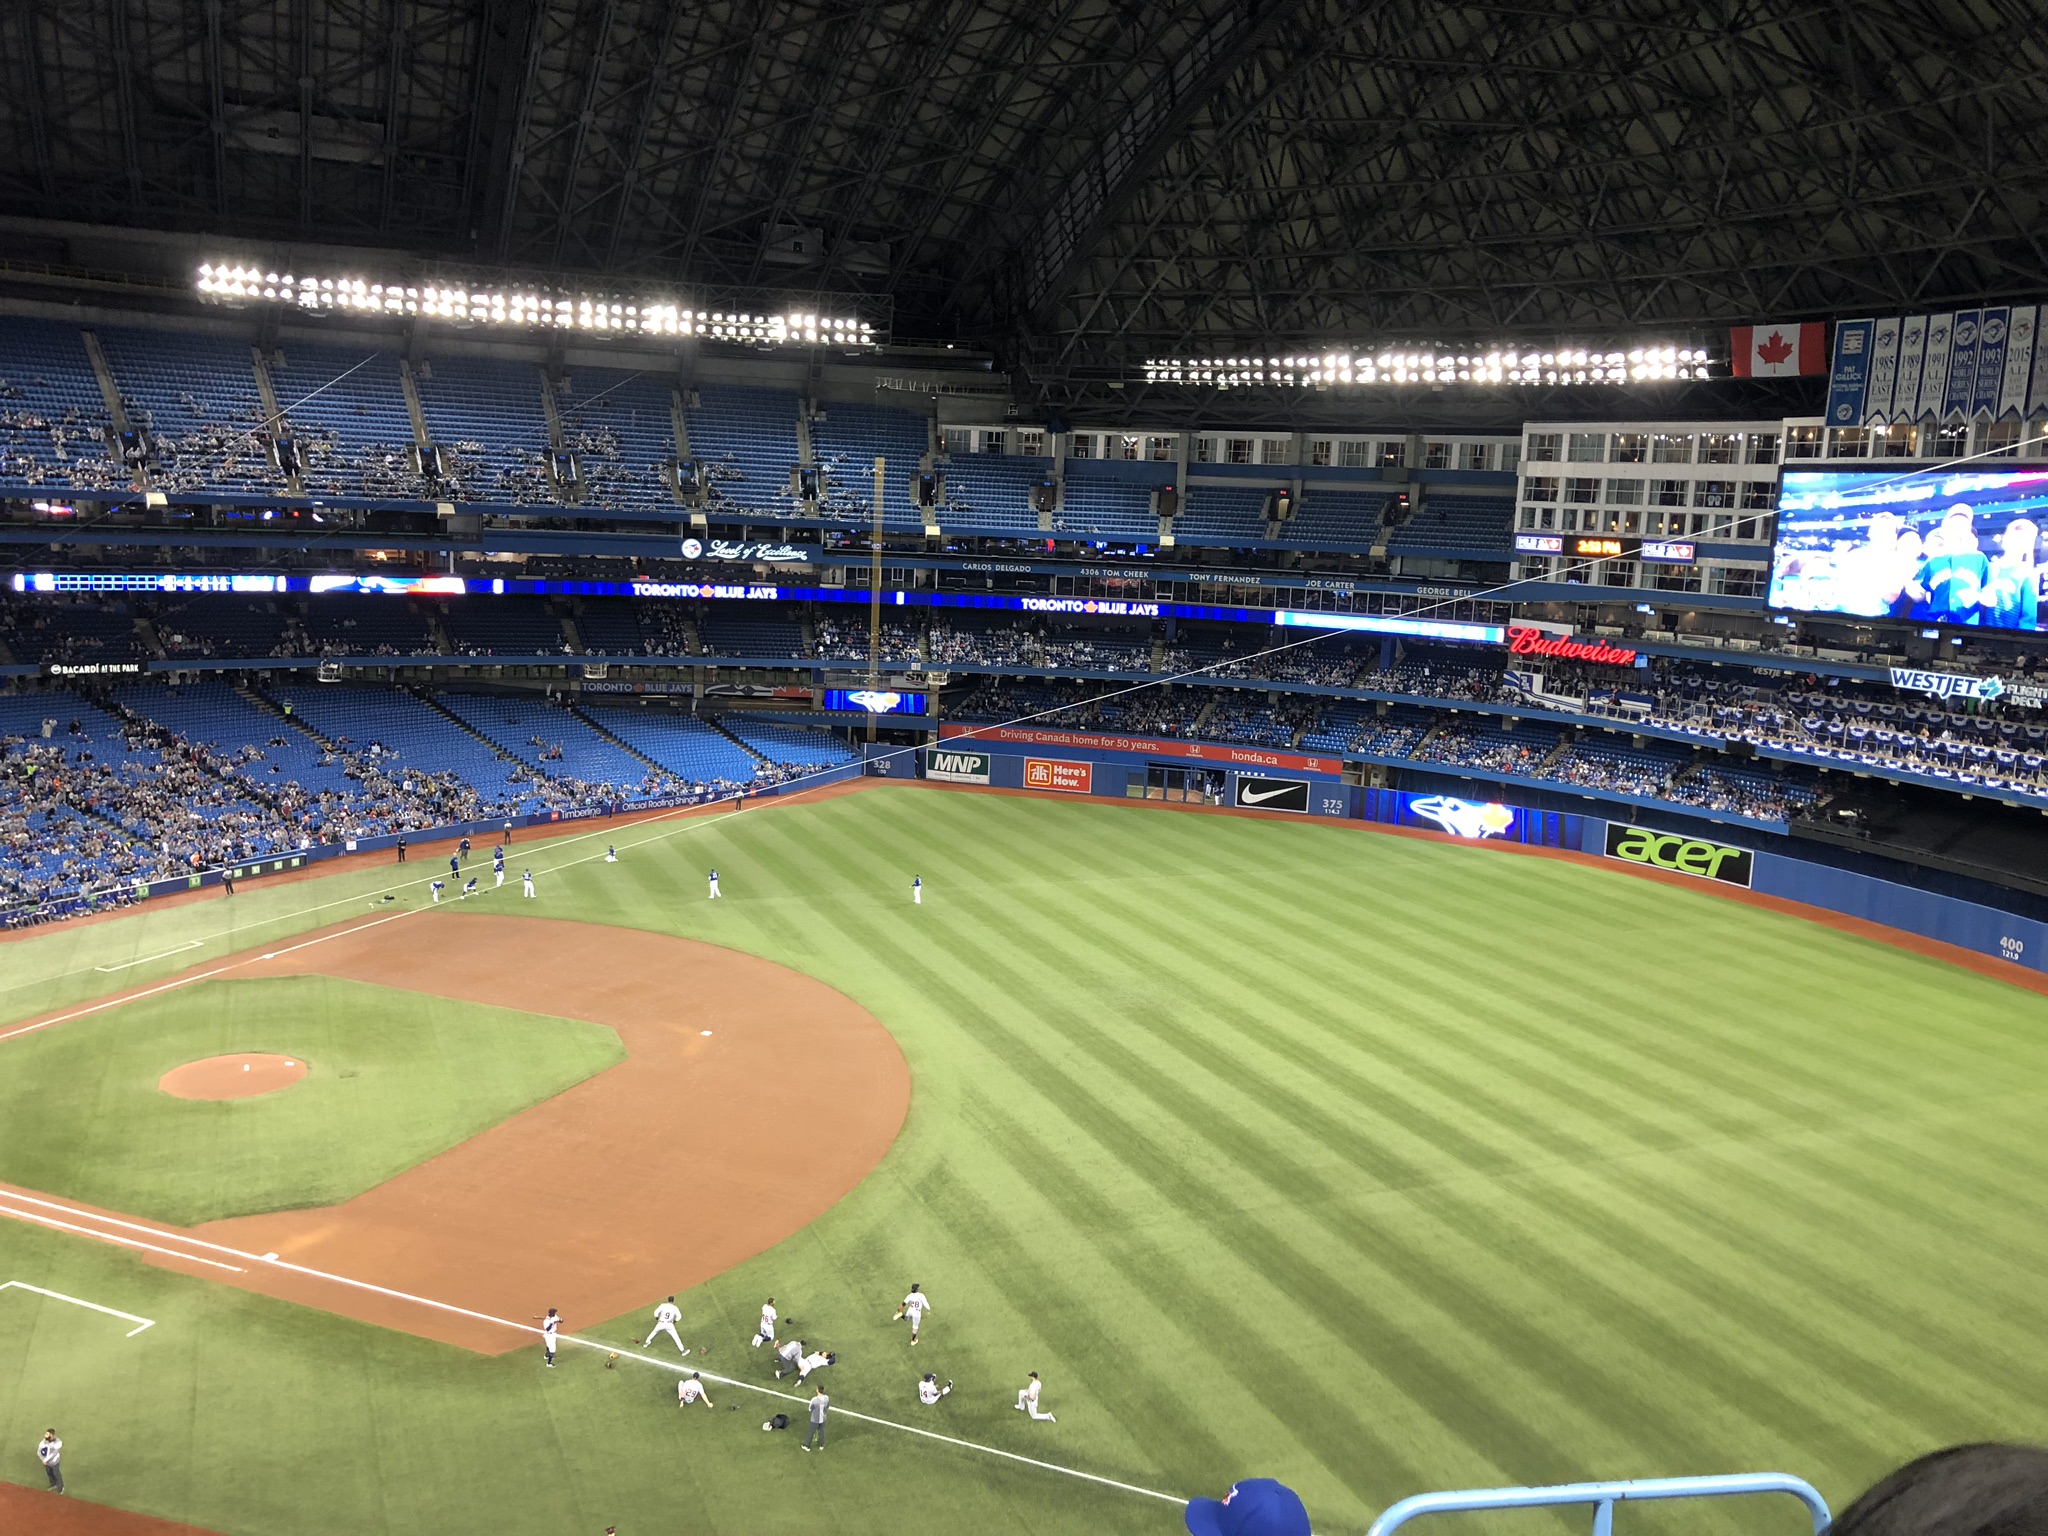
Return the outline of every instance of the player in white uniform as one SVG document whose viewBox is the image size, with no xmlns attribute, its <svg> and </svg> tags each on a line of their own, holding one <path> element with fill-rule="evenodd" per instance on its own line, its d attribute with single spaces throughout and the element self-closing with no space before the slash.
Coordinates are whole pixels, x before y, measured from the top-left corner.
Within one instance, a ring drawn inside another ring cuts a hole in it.
<svg viewBox="0 0 2048 1536">
<path fill-rule="evenodd" d="M 927 1406 L 937 1404 L 943 1396 L 948 1395 L 953 1389 L 953 1384 L 950 1379 L 941 1387 L 934 1373 L 928 1373 L 918 1383 L 917 1390 L 919 1402 Z"/>
<path fill-rule="evenodd" d="M 530 869 L 523 870 L 523 895 L 527 898 L 533 898 L 535 893 L 533 880 Z"/>
<path fill-rule="evenodd" d="M 656 1335 L 666 1332 L 676 1344 L 683 1356 L 689 1356 L 690 1350 L 682 1344 L 675 1326 L 681 1316 L 672 1294 L 655 1309 L 655 1324 L 642 1343 L 651 1347 Z"/>
<path fill-rule="evenodd" d="M 921 905 L 922 897 L 922 886 L 921 877 L 913 876 L 913 904 Z"/>
<path fill-rule="evenodd" d="M 470 877 L 466 882 L 460 894 L 461 899 L 466 899 L 472 894 L 476 893 L 478 886 L 478 881 L 476 877 Z"/>
<path fill-rule="evenodd" d="M 802 1358 L 797 1378 L 800 1385 L 814 1370 L 836 1364 L 836 1352 L 820 1351 L 806 1354 Z"/>
<path fill-rule="evenodd" d="M 713 868 L 708 875 L 708 899 L 720 899 L 719 877 L 717 871 Z"/>
<path fill-rule="evenodd" d="M 771 1295 L 762 1306 L 758 1330 L 752 1341 L 752 1347 L 758 1347 L 763 1343 L 774 1343 L 776 1338 L 775 1328 L 778 1317 L 774 1304 L 774 1299 Z"/>
<path fill-rule="evenodd" d="M 806 1352 L 803 1341 L 793 1338 L 778 1347 L 776 1351 L 777 1361 L 776 1376 L 779 1381 L 786 1372 L 798 1372 L 801 1368 L 801 1362 Z"/>
<path fill-rule="evenodd" d="M 605 857 L 605 862 L 610 863 L 617 863 L 617 857 L 614 846 L 608 845 Z"/>
<path fill-rule="evenodd" d="M 680 1381 L 678 1385 L 678 1407 L 683 1407 L 700 1400 L 708 1409 L 714 1406 L 711 1401 L 698 1373 L 693 1372 L 691 1376 Z"/>
<path fill-rule="evenodd" d="M 1038 1373 L 1030 1372 L 1026 1387 L 1019 1392 L 1014 1407 L 1020 1411 L 1027 1411 L 1033 1420 L 1056 1422 L 1055 1416 L 1048 1412 L 1040 1412 L 1038 1405 L 1042 1385 Z"/>
<path fill-rule="evenodd" d="M 505 865 L 502 845 L 494 848 L 493 859 L 493 869 L 495 876 L 495 888 L 502 887 L 505 877 Z"/>
<path fill-rule="evenodd" d="M 439 904 L 444 886 L 444 881 L 435 878 L 430 884 L 430 893 L 433 904 Z"/>
<path fill-rule="evenodd" d="M 558 1333 L 560 1320 L 557 1308 L 550 1307 L 544 1317 L 540 1319 L 545 1355 L 545 1362 L 548 1368 L 554 1368 L 558 1343 Z"/>
<path fill-rule="evenodd" d="M 917 1344 L 923 1314 L 932 1307 L 928 1296 L 921 1291 L 920 1285 L 914 1283 L 895 1316 L 899 1320 L 907 1316 L 911 1323 L 911 1345 Z"/>
</svg>

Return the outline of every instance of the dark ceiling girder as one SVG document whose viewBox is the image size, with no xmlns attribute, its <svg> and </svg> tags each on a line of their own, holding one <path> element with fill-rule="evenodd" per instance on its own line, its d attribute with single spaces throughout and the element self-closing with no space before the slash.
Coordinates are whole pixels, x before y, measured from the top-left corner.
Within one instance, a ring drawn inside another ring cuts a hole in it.
<svg viewBox="0 0 2048 1536">
<path fill-rule="evenodd" d="M 144 174 L 139 146 L 134 81 L 135 68 L 125 0 L 105 0 L 110 27 L 115 99 L 122 143 L 123 163 L 126 173 L 130 213 L 139 220 L 145 215 Z"/>
<path fill-rule="evenodd" d="M 668 0 L 650 56 L 641 102 L 616 199 L 602 266 L 609 273 L 616 264 L 619 241 L 633 214 L 634 201 L 641 184 L 641 168 L 647 144 L 668 78 L 668 64 L 687 0 Z"/>
<path fill-rule="evenodd" d="M 591 128 L 596 118 L 599 91 L 610 49 L 616 12 L 616 0 L 604 0 L 596 36 L 593 44 L 561 192 L 553 246 L 553 263 L 560 265 L 563 246 L 570 232 L 576 189 Z"/>
</svg>

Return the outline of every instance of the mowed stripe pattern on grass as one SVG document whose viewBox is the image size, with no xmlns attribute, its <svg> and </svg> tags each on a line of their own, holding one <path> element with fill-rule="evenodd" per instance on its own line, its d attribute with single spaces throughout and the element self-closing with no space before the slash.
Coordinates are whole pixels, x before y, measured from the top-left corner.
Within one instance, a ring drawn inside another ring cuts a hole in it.
<svg viewBox="0 0 2048 1536">
<path fill-rule="evenodd" d="M 889 1172 L 924 1231 L 873 1233 L 877 1270 L 939 1246 L 1094 1410 L 1100 1443 L 1135 1480 L 1198 1488 L 1213 1467 L 1286 1466 L 1330 1508 L 1360 1516 L 1417 1487 L 1785 1466 L 1849 1488 L 1912 1449 L 1974 1434 L 2038 1432 L 2048 1360 L 2010 1347 L 2009 1328 L 2043 1310 L 2027 1278 L 2044 1245 L 2014 1221 L 2016 1193 L 2043 1171 L 2044 1005 L 2037 997 L 1811 924 L 1575 866 L 1316 827 L 900 790 L 725 826 L 698 854 L 719 866 L 730 897 L 715 908 L 643 868 L 635 898 L 699 934 L 778 955 L 844 985 L 900 1030 L 919 1078 L 910 1136 Z M 911 874 L 925 876 L 926 906 L 908 906 Z"/>
<path fill-rule="evenodd" d="M 2048 999 L 1813 924 L 1589 867 L 1318 825 L 887 786 L 814 805 L 757 807 L 673 838 L 620 836 L 621 861 L 542 875 L 540 913 L 654 928 L 742 948 L 811 972 L 872 1010 L 900 1039 L 914 1074 L 911 1113 L 896 1148 L 868 1180 L 801 1235 L 679 1299 L 711 1369 L 748 1375 L 764 1362 L 743 1343 L 765 1293 L 842 1356 L 829 1385 L 843 1403 L 1181 1495 L 1268 1473 L 1300 1487 L 1322 1533 L 1358 1532 L 1393 1498 L 1429 1487 L 1777 1468 L 1812 1478 L 1838 1504 L 1906 1455 L 1964 1438 L 2048 1438 L 2040 1222 Z M 1048 1532 L 1167 1529 L 1174 1519 L 1099 1489 L 849 1428 L 825 1458 L 794 1456 L 743 1413 L 682 1416 L 637 1374 L 474 1364 L 177 1276 L 148 1280 L 263 1323 L 253 1334 L 290 1351 L 295 1389 L 320 1405 L 317 1448 L 285 1422 L 255 1430 L 272 1464 L 322 1466 L 320 1530 L 503 1529 L 653 1516 L 712 1530 L 940 1531 L 980 1525 Z M 173 1513 L 224 1529 L 259 1528 L 276 1497 L 192 1480 Z M 183 1425 L 188 1398 L 149 1373 L 124 1411 Z M 937 1302 L 917 1351 L 886 1317 L 913 1279 Z M 1032 1425 L 1008 1406 L 1027 1369 L 1042 1371 L 1058 1425 Z M 379 1478 L 389 1446 L 432 1444 L 432 1477 Z M 927 1368 L 960 1385 L 928 1421 L 909 1391 Z M 1727 1521 L 1666 1509 L 1627 1517 L 1677 1531 Z M 772 1080 L 761 1084 L 763 1118 L 797 1139 Z M 645 1332 L 639 1314 L 589 1328 L 621 1339 Z M 463 908 L 423 916 L 460 942 Z M 717 867 L 727 899 L 705 901 L 704 870 Z M 1789 1503 L 1754 1528 L 1795 1530 Z M 215 1409 L 192 1443 L 235 1421 Z"/>
</svg>

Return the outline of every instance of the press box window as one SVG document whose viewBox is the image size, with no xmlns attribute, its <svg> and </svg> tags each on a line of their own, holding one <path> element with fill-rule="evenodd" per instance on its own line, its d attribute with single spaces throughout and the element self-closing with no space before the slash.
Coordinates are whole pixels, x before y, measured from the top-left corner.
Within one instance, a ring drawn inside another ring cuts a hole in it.
<svg viewBox="0 0 2048 1536">
<path fill-rule="evenodd" d="M 1870 432 L 1864 427 L 1832 428 L 1829 435 L 1829 457 L 1840 459 L 1868 457 Z"/>
<path fill-rule="evenodd" d="M 1778 436 L 1774 433 L 1752 433 L 1747 436 L 1747 462 L 1751 464 L 1775 464 L 1778 459 Z"/>
<path fill-rule="evenodd" d="M 1644 502 L 1645 481 L 1635 478 L 1609 479 L 1606 483 L 1606 499 L 1610 504 L 1625 505 L 1640 505 Z"/>
<path fill-rule="evenodd" d="M 1741 433 L 1702 433 L 1699 440 L 1699 462 L 1709 464 L 1734 464 L 1741 461 L 1743 441 Z"/>
<path fill-rule="evenodd" d="M 1541 434 L 1533 433 L 1528 436 L 1525 459 L 1529 461 L 1553 462 L 1559 459 L 1562 446 L 1562 435 L 1554 433 Z"/>
<path fill-rule="evenodd" d="M 1692 462 L 1693 438 L 1691 434 L 1654 434 L 1652 438 L 1652 462 L 1670 464 L 1684 464 Z"/>
<path fill-rule="evenodd" d="M 1617 463 L 1646 463 L 1648 438 L 1647 434 L 1636 432 L 1620 432 L 1612 435 L 1609 461 Z"/>
<path fill-rule="evenodd" d="M 1045 457 L 1045 433 L 1041 430 L 1033 430 L 1025 429 L 1018 432 L 1018 452 L 1020 456 L 1037 457 Z"/>
<path fill-rule="evenodd" d="M 1599 501 L 1601 483 L 1599 479 L 1573 477 L 1565 480 L 1565 500 L 1570 503 L 1589 504 Z"/>
<path fill-rule="evenodd" d="M 1401 468 L 1405 466 L 1407 442 L 1398 441 L 1383 441 L 1379 443 L 1377 463 L 1379 468 Z"/>
<path fill-rule="evenodd" d="M 1786 456 L 1787 460 L 1814 459 L 1822 456 L 1824 429 L 1819 426 L 1796 426 L 1788 429 L 1786 436 Z"/>
<path fill-rule="evenodd" d="M 1334 443 L 1330 440 L 1311 440 L 1309 444 L 1308 464 L 1317 467 L 1327 467 L 1332 464 Z"/>
<path fill-rule="evenodd" d="M 1076 433 L 1070 436 L 1069 449 L 1069 457 L 1075 459 L 1088 459 L 1094 457 L 1094 434 Z"/>
<path fill-rule="evenodd" d="M 1226 461 L 1235 464 L 1249 464 L 1253 463 L 1254 439 L 1227 439 L 1225 443 L 1226 449 Z"/>
<path fill-rule="evenodd" d="M 1524 478 L 1523 487 L 1524 499 L 1537 502 L 1554 502 L 1558 500 L 1559 478 L 1552 476 L 1530 476 Z"/>
<path fill-rule="evenodd" d="M 1567 451 L 1569 460 L 1573 462 L 1603 462 L 1606 454 L 1606 433 L 1571 433 L 1568 438 Z"/>
<path fill-rule="evenodd" d="M 1340 446 L 1340 466 L 1348 468 L 1361 468 L 1372 467 L 1374 460 L 1371 442 L 1366 441 L 1343 441 Z"/>
<path fill-rule="evenodd" d="M 1452 446 L 1449 442 L 1430 442 L 1425 445 L 1425 457 L 1424 468 L 1434 470 L 1451 468 Z"/>
<path fill-rule="evenodd" d="M 1491 469 L 1491 445 L 1480 443 L 1469 443 L 1460 446 L 1460 468 L 1467 471 L 1487 472 Z"/>
<path fill-rule="evenodd" d="M 1289 459 L 1289 441 L 1285 439 L 1269 438 L 1260 440 L 1260 463 L 1264 465 L 1285 465 Z"/>
</svg>

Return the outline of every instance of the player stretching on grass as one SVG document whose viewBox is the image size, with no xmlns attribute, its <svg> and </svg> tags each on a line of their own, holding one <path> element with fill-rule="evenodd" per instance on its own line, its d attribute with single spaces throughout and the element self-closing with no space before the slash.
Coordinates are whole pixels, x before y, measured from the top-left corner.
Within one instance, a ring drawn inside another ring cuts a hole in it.
<svg viewBox="0 0 2048 1536">
<path fill-rule="evenodd" d="M 776 1325 L 778 1316 L 774 1303 L 774 1299 L 771 1295 L 761 1307 L 760 1320 L 756 1334 L 751 1342 L 753 1347 L 758 1347 L 764 1343 L 774 1344 L 776 1340 Z"/>
<path fill-rule="evenodd" d="M 651 1347 L 656 1335 L 665 1332 L 672 1338 L 683 1356 L 689 1356 L 690 1350 L 682 1344 L 675 1326 L 681 1316 L 672 1294 L 656 1308 L 654 1326 L 643 1341 L 636 1341 Z"/>
<path fill-rule="evenodd" d="M 1026 1387 L 1019 1392 L 1014 1407 L 1020 1411 L 1028 1411 L 1030 1418 L 1037 1421 L 1056 1422 L 1055 1416 L 1048 1412 L 1040 1412 L 1038 1405 L 1042 1383 L 1037 1372 L 1029 1372 L 1029 1377 Z"/>
<path fill-rule="evenodd" d="M 693 1372 L 689 1377 L 678 1382 L 678 1407 L 685 1407 L 694 1402 L 701 1401 L 707 1409 L 713 1408 L 712 1403 L 698 1373 Z"/>
<path fill-rule="evenodd" d="M 779 1381 L 786 1372 L 800 1372 L 802 1361 L 806 1352 L 804 1344 L 800 1339 L 793 1338 L 779 1346 L 776 1352 L 777 1364 L 775 1374 Z"/>
<path fill-rule="evenodd" d="M 907 1316 L 911 1323 L 911 1346 L 917 1345 L 922 1317 L 931 1306 L 928 1296 L 921 1291 L 920 1285 L 914 1283 L 892 1320 L 901 1320 Z"/>
</svg>

